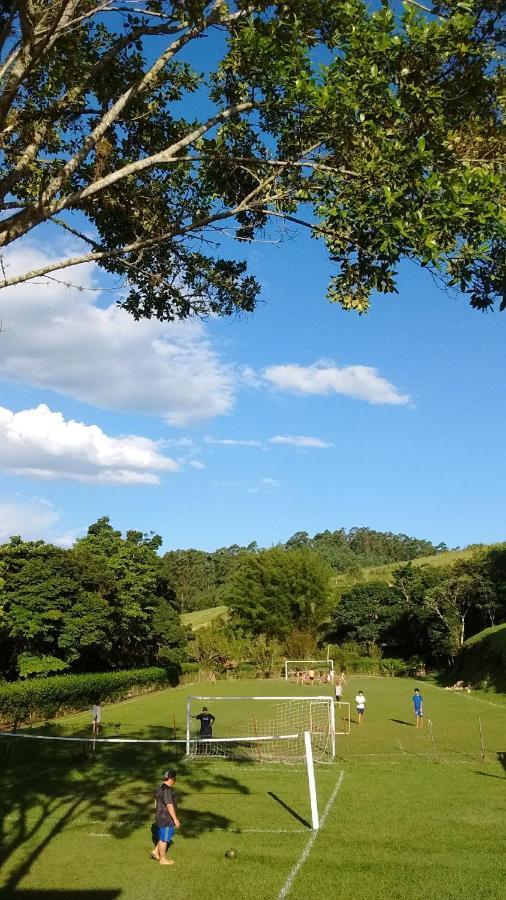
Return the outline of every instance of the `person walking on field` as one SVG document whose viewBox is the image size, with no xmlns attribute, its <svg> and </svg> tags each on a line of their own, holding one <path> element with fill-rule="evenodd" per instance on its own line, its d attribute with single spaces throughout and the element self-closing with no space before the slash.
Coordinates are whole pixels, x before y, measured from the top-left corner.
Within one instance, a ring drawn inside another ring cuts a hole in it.
<svg viewBox="0 0 506 900">
<path fill-rule="evenodd" d="M 355 699 L 357 714 L 358 721 L 358 725 L 362 725 L 364 711 L 365 711 L 366 698 L 360 689 Z"/>
<path fill-rule="evenodd" d="M 343 685 L 342 679 L 340 678 L 339 677 L 335 686 L 335 698 L 336 702 L 340 703 L 342 699 Z"/>
<path fill-rule="evenodd" d="M 173 865 L 175 861 L 166 856 L 167 849 L 172 840 L 175 828 L 179 830 L 180 824 L 176 810 L 176 797 L 174 789 L 177 773 L 173 770 L 168 770 L 164 773 L 162 781 L 155 793 L 155 817 L 157 844 L 150 856 L 162 865 Z"/>
<path fill-rule="evenodd" d="M 418 688 L 416 688 L 412 699 L 413 701 L 415 720 L 416 727 L 423 727 L 423 698 Z"/>
</svg>

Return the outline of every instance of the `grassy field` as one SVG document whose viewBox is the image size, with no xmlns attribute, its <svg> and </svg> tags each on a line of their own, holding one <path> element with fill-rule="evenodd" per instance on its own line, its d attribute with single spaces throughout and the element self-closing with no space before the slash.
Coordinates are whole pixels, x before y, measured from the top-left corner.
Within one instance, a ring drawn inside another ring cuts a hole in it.
<svg viewBox="0 0 506 900">
<path fill-rule="evenodd" d="M 222 620 L 228 617 L 228 607 L 223 605 L 222 606 L 214 607 L 182 614 L 181 619 L 183 625 L 190 627 L 193 632 L 212 623 L 213 621 Z"/>
<path fill-rule="evenodd" d="M 346 572 L 332 577 L 331 581 L 333 588 L 347 588 L 354 583 L 370 580 L 375 580 L 387 583 L 391 582 L 393 571 L 404 564 L 397 562 L 379 566 L 363 567 L 356 576 Z M 451 550 L 429 556 L 420 557 L 412 560 L 411 564 L 416 567 L 425 566 L 443 568 L 451 567 L 458 561 L 472 558 L 477 551 L 477 546 L 460 550 Z M 482 550 L 489 549 L 495 545 L 483 545 Z"/>
<path fill-rule="evenodd" d="M 421 685 L 431 729 L 415 730 L 411 717 L 411 697 L 414 684 L 410 680 L 355 677 L 346 686 L 344 700 L 352 700 L 360 687 L 368 698 L 364 726 L 353 724 L 351 736 L 338 738 L 338 756 L 334 763 L 317 767 L 317 784 L 322 828 L 315 834 L 308 828 L 309 802 L 303 768 L 275 763 L 238 763 L 209 759 L 183 760 L 179 751 L 153 744 L 98 745 L 95 760 L 90 759 L 79 744 L 40 742 L 0 738 L 0 804 L 3 821 L 0 880 L 1 897 L 147 900 L 166 893 L 175 900 L 234 898 L 241 900 L 320 900 L 324 897 L 342 900 L 503 900 L 505 895 L 506 697 L 450 693 L 430 684 Z M 280 681 L 253 681 L 184 686 L 103 708 L 104 736 L 146 737 L 183 735 L 186 695 L 327 693 L 328 687 L 298 688 Z M 179 810 L 182 826 L 171 852 L 177 865 L 165 869 L 150 860 L 153 791 L 166 764 L 177 763 Z M 88 713 L 47 724 L 39 733 L 75 736 L 89 732 Z M 207 704 L 217 717 L 215 733 L 225 730 L 228 704 Z M 223 853 L 231 846 L 238 850 L 237 860 L 226 860 Z M 481 722 L 486 754 L 482 760 L 478 716 Z"/>
</svg>

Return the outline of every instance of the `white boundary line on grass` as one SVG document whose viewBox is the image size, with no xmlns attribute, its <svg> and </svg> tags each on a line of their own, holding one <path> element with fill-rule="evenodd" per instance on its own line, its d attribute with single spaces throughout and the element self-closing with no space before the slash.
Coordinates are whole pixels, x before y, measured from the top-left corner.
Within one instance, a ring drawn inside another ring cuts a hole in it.
<svg viewBox="0 0 506 900">
<path fill-rule="evenodd" d="M 307 860 L 317 838 L 319 831 L 315 830 L 311 835 L 300 857 L 293 867 L 278 895 L 278 900 L 284 900 L 289 894 L 293 886 L 294 882 L 302 867 Z M 332 806 L 344 780 L 344 770 L 342 770 L 332 793 L 326 805 L 320 821 L 320 829 L 324 827 Z"/>
<path fill-rule="evenodd" d="M 431 685 L 438 690 L 442 692 L 446 695 L 450 694 L 465 697 L 467 701 L 474 701 L 499 708 L 506 712 L 506 704 L 495 703 L 495 702 L 483 699 L 483 698 L 475 696 L 471 693 L 470 695 L 465 691 L 456 691 L 448 690 L 448 691 L 444 688 L 437 685 Z"/>
</svg>

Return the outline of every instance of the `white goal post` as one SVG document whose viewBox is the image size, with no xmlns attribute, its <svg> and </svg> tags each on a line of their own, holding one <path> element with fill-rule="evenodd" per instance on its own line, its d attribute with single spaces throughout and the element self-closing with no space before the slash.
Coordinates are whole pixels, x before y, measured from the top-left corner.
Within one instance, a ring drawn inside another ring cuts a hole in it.
<svg viewBox="0 0 506 900">
<path fill-rule="evenodd" d="M 304 732 L 309 732 L 313 739 L 313 753 L 317 759 L 324 760 L 336 756 L 334 698 L 330 696 L 192 696 L 187 698 L 186 713 L 186 756 L 204 755 L 291 761 L 305 758 Z M 210 712 L 216 715 L 213 736 L 200 734 L 192 725 L 197 703 L 210 706 Z M 227 705 L 220 717 L 217 709 L 223 702 Z"/>
<path fill-rule="evenodd" d="M 307 671 L 310 669 L 317 669 L 330 671 L 332 674 L 334 671 L 334 663 L 332 659 L 316 660 L 306 659 L 300 660 L 292 660 L 286 659 L 284 663 L 285 681 L 288 681 L 290 674 L 299 671 Z"/>
</svg>

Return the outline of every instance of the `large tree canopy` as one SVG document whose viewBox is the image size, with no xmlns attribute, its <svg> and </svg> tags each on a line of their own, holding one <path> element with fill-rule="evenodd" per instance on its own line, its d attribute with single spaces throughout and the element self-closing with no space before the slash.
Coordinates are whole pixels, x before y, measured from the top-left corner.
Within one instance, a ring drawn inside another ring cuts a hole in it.
<svg viewBox="0 0 506 900">
<path fill-rule="evenodd" d="M 498 52 L 502 0 L 437 0 L 432 10 L 412 2 L 399 16 L 386 0 L 375 10 L 360 0 L 135 0 L 8 0 L 0 4 L 0 247 L 5 248 L 47 223 L 70 234 L 80 250 L 35 270 L 15 273 L 4 256 L 1 288 L 92 259 L 129 287 L 123 304 L 135 317 L 182 318 L 190 314 L 253 309 L 260 287 L 243 262 L 226 258 L 222 232 L 248 242 L 274 222 L 282 228 L 307 227 L 325 243 L 336 270 L 328 294 L 347 308 L 366 311 L 372 291 L 394 292 L 398 262 L 405 257 L 432 269 L 443 282 L 470 293 L 471 305 L 486 310 L 503 293 L 505 216 L 501 199 L 501 161 L 504 157 Z M 194 44 L 201 54 L 198 70 L 190 64 Z"/>
</svg>

